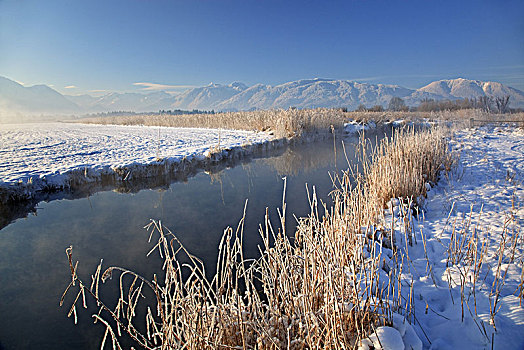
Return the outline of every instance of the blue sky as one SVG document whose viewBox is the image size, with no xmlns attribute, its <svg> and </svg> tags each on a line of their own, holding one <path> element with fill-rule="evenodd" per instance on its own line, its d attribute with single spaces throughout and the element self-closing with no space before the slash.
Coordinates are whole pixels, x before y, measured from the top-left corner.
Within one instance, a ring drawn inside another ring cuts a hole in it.
<svg viewBox="0 0 524 350">
<path fill-rule="evenodd" d="M 47 84 L 64 93 L 75 94 L 107 91 L 135 91 L 163 88 L 154 84 L 176 86 L 180 88 L 238 81 L 248 84 L 263 83 L 273 85 L 293 80 L 316 77 L 354 80 L 373 83 L 387 83 L 416 88 L 435 80 L 460 77 L 483 80 L 494 80 L 524 90 L 524 1 L 498 1 L 468 0 L 442 1 L 410 0 L 284 1 L 260 0 L 218 1 L 95 0 L 83 1 L 59 0 L 0 0 L 0 74 L 28 85 Z"/>
</svg>

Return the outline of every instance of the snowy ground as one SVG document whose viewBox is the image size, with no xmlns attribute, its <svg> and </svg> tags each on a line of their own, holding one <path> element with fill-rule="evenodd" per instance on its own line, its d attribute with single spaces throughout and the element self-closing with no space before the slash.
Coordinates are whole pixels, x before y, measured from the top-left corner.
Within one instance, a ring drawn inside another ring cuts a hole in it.
<svg viewBox="0 0 524 350">
<path fill-rule="evenodd" d="M 451 145 L 455 152 L 460 155 L 459 164 L 452 173 L 442 179 L 429 193 L 423 218 L 413 219 L 412 225 L 416 240 L 411 247 L 403 228 L 405 224 L 397 201 L 393 201 L 392 211 L 396 220 L 396 240 L 403 261 L 402 286 L 406 305 L 410 297 L 411 283 L 415 317 L 408 317 L 425 348 L 438 349 L 524 349 L 524 309 L 522 304 L 524 242 L 522 229 L 524 222 L 524 130 L 510 127 L 481 127 L 457 131 Z M 394 344 L 399 335 L 388 328 L 383 340 Z M 404 344 L 418 348 L 421 344 L 407 342 L 404 338 Z M 390 249 L 384 249 L 384 255 L 392 255 Z M 391 267 L 395 263 L 386 259 Z"/>
<path fill-rule="evenodd" d="M 394 329 L 385 328 L 377 330 L 381 342 L 370 337 L 376 349 L 389 338 L 400 350 L 405 345 L 435 349 L 500 349 L 524 349 L 524 310 L 522 306 L 524 243 L 522 228 L 524 221 L 524 130 L 510 127 L 483 127 L 457 131 L 451 147 L 460 155 L 458 166 L 435 187 L 430 190 L 423 218 L 413 219 L 411 224 L 416 238 L 411 247 L 403 234 L 406 221 L 402 220 L 398 206 L 392 210 L 396 219 L 396 243 L 402 252 L 403 268 L 402 281 L 404 298 L 413 300 L 413 312 L 407 317 L 414 328 L 403 325 L 398 315 L 394 317 Z M 110 169 L 116 167 L 155 163 L 158 157 L 177 161 L 185 157 L 204 157 L 204 153 L 217 147 L 229 148 L 249 143 L 265 143 L 271 138 L 269 134 L 240 131 L 197 129 L 161 128 L 151 127 L 104 126 L 73 124 L 4 125 L 0 132 L 0 184 L 10 184 L 34 178 L 59 177 L 74 169 Z M 385 247 L 382 256 L 393 255 Z M 413 328 L 421 341 L 414 340 Z M 386 259 L 386 263 L 393 265 L 393 260 Z"/>
<path fill-rule="evenodd" d="M 419 292 L 424 300 L 419 300 L 417 314 L 435 349 L 478 348 L 490 349 L 492 338 L 496 349 L 524 349 L 524 310 L 518 297 L 524 258 L 522 232 L 524 218 L 524 129 L 486 127 L 458 132 L 453 143 L 454 149 L 460 153 L 460 165 L 448 181 L 444 180 L 430 193 L 424 227 L 428 237 L 428 254 L 437 283 L 437 288 L 430 278 L 424 280 L 425 260 L 419 255 L 413 263 L 419 268 Z M 449 244 L 454 225 L 461 234 L 460 239 L 465 235 L 478 234 L 478 247 L 485 242 L 485 263 L 480 267 L 475 287 L 473 281 L 474 268 L 467 268 L 467 255 L 461 261 L 446 268 L 447 255 L 446 248 Z M 465 296 L 474 316 L 474 297 L 470 294 L 476 289 L 477 317 L 472 317 L 466 305 L 463 322 L 460 301 L 460 271 L 465 276 Z M 497 253 L 502 238 L 506 240 L 505 249 L 509 254 L 512 238 L 520 234 L 513 262 L 510 256 L 504 255 L 501 262 Z M 490 322 L 490 299 L 494 306 L 496 299 L 495 291 L 498 286 L 501 291 L 495 322 L 496 332 Z M 424 314 L 426 301 L 436 311 L 431 318 Z M 454 286 L 451 291 L 455 300 L 451 300 L 449 283 Z M 469 227 L 470 213 L 473 213 Z"/>
<path fill-rule="evenodd" d="M 73 170 L 84 169 L 109 171 L 115 168 L 133 165 L 145 165 L 153 163 L 160 159 L 175 162 L 185 157 L 201 157 L 211 150 L 238 147 L 246 144 L 263 143 L 272 138 L 269 134 L 235 130 L 200 129 L 133 126 L 111 126 L 58 123 L 39 124 L 0 125 L 0 186 L 21 182 L 34 181 L 45 177 L 49 181 L 64 179 L 63 175 Z"/>
</svg>

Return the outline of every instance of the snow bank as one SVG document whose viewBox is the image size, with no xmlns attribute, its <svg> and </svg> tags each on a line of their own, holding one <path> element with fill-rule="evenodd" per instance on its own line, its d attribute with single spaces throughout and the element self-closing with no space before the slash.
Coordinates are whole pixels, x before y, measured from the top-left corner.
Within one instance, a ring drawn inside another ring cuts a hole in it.
<svg viewBox="0 0 524 350">
<path fill-rule="evenodd" d="M 392 327 L 383 326 L 377 327 L 376 332 L 372 333 L 369 337 L 363 339 L 359 347 L 359 350 L 381 349 L 390 350 L 397 349 L 401 350 L 405 349 L 412 350 L 422 350 L 422 342 L 417 335 L 412 325 L 408 322 L 404 316 L 394 313 L 393 314 L 393 323 Z"/>
<path fill-rule="evenodd" d="M 376 128 L 376 126 L 377 126 L 375 122 L 371 121 L 365 124 L 354 121 L 350 121 L 350 122 L 344 124 L 344 129 L 345 133 L 350 134 L 352 134 L 367 130 Z"/>
<path fill-rule="evenodd" d="M 248 154 L 252 147 L 273 147 L 276 143 L 268 133 L 233 130 L 228 130 L 132 126 L 94 125 L 55 123 L 43 124 L 3 125 L 0 130 L 0 187 L 10 189 L 17 188 L 19 193 L 28 196 L 34 191 L 67 187 L 71 182 L 96 181 L 105 176 L 110 176 L 125 180 L 131 177 L 152 176 L 162 172 L 176 171 L 198 163 L 202 164 L 220 160 L 224 158 Z"/>
<path fill-rule="evenodd" d="M 522 283 L 524 256 L 523 226 L 524 216 L 524 129 L 492 126 L 456 131 L 451 145 L 459 160 L 458 165 L 452 173 L 442 177 L 437 186 L 430 189 L 423 214 L 416 218 L 408 211 L 415 238 L 411 247 L 404 234 L 406 222 L 398 200 L 392 200 L 386 212 L 388 220 L 385 227 L 395 226 L 395 244 L 402 253 L 404 264 L 401 279 L 405 301 L 409 296 L 410 285 L 413 284 L 413 317 L 407 317 L 410 323 L 401 323 L 403 316 L 393 316 L 393 327 L 403 339 L 405 348 L 456 349 L 490 349 L 492 345 L 496 349 L 524 349 L 524 309 L 522 305 Z M 467 250 L 482 253 L 484 258 L 481 265 L 471 263 L 476 256 Z M 453 257 L 454 261 L 448 259 L 450 249 L 463 253 Z M 364 345 L 376 347 L 374 338 L 370 337 Z M 394 269 L 394 261 L 385 259 L 385 264 Z M 499 259 L 501 250 L 507 252 Z"/>
<path fill-rule="evenodd" d="M 385 210 L 385 228 L 394 228 L 393 240 L 397 249 L 394 257 L 389 245 L 381 245 L 382 236 L 375 234 L 377 247 L 364 252 L 364 258 L 371 259 L 379 255 L 384 267 L 378 271 L 377 283 L 384 286 L 383 293 L 389 295 L 389 284 L 402 285 L 401 303 L 392 309 L 400 313 L 385 317 L 390 327 L 379 327 L 359 344 L 360 349 L 506 349 L 524 349 L 524 310 L 523 306 L 524 248 L 524 129 L 491 126 L 456 131 L 450 144 L 459 162 L 452 172 L 442 176 L 436 187 L 427 184 L 428 194 L 422 214 L 417 217 L 404 201 L 393 198 Z M 394 271 L 400 264 L 402 272 L 399 279 L 389 280 L 388 271 Z M 367 226 L 362 232 L 375 232 L 376 228 Z M 413 232 L 413 240 L 405 232 Z"/>
<path fill-rule="evenodd" d="M 367 350 L 371 349 L 382 350 L 404 350 L 405 348 L 403 340 L 398 330 L 391 327 L 382 326 L 377 328 L 377 330 L 366 339 L 362 340 L 362 344 L 358 349 Z"/>
</svg>

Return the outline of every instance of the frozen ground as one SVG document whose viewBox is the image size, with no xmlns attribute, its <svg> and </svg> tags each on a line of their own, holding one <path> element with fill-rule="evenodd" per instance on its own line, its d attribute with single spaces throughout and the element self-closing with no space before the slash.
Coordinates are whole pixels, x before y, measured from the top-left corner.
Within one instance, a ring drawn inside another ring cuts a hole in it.
<svg viewBox="0 0 524 350">
<path fill-rule="evenodd" d="M 393 200 L 389 215 L 393 212 L 396 240 L 402 265 L 402 293 L 405 303 L 412 302 L 407 318 L 413 329 L 402 323 L 402 317 L 395 315 L 393 327 L 379 328 L 362 348 L 379 347 L 385 343 L 398 348 L 461 349 L 524 349 L 524 309 L 522 304 L 524 245 L 522 228 L 524 221 L 524 130 L 510 127 L 483 127 L 457 131 L 451 143 L 459 158 L 458 165 L 430 191 L 426 202 L 424 215 L 406 221 L 398 201 Z M 58 177 L 69 171 L 88 167 L 92 169 L 155 163 L 158 157 L 177 161 L 185 157 L 201 157 L 219 144 L 222 148 L 239 146 L 245 143 L 261 143 L 269 140 L 270 135 L 238 131 L 163 128 L 147 127 L 103 126 L 72 124 L 35 124 L 3 127 L 0 132 L 0 179 L 4 184 L 27 180 L 32 177 Z M 391 250 L 382 248 L 384 263 L 394 267 Z M 412 246 L 404 233 L 407 222 L 415 234 Z"/>
<path fill-rule="evenodd" d="M 247 144 L 264 143 L 271 139 L 270 134 L 235 130 L 200 129 L 133 126 L 110 126 L 58 123 L 38 124 L 0 125 L 0 185 L 4 185 L 38 180 L 44 178 L 49 182 L 62 181 L 65 174 L 73 170 L 84 169 L 109 172 L 113 169 L 121 167 L 152 164 L 161 159 L 165 161 L 176 162 L 185 157 L 194 157 L 201 158 L 212 150 L 237 147 Z"/>
<path fill-rule="evenodd" d="M 376 123 L 372 121 L 371 121 L 366 124 L 359 123 L 355 121 L 351 121 L 349 122 L 344 124 L 344 129 L 345 133 L 350 134 L 356 133 L 367 130 L 372 129 L 376 127 Z"/>
<path fill-rule="evenodd" d="M 396 240 L 402 265 L 402 292 L 405 304 L 412 298 L 412 308 L 406 313 L 425 349 L 524 349 L 524 309 L 522 304 L 524 245 L 522 228 L 524 220 L 524 130 L 510 127 L 482 127 L 457 131 L 451 143 L 454 151 L 460 156 L 458 165 L 449 175 L 442 178 L 437 186 L 431 189 L 426 202 L 424 215 L 415 220 L 407 210 L 405 216 L 398 200 L 392 200 L 390 208 L 386 212 L 395 222 Z M 390 267 L 395 267 L 391 250 L 384 248 L 382 253 Z M 405 229 L 406 225 L 412 227 L 416 239 L 411 246 Z M 403 339 L 407 349 L 420 346 Z M 372 335 L 367 344 L 376 343 Z M 361 348 L 371 348 L 364 344 Z"/>
<path fill-rule="evenodd" d="M 457 132 L 452 145 L 460 155 L 459 165 L 448 181 L 444 178 L 440 185 L 430 192 L 425 221 L 422 226 L 427 235 L 427 252 L 436 283 L 430 278 L 425 278 L 426 262 L 420 249 L 414 249 L 413 262 L 418 274 L 417 289 L 422 297 L 415 298 L 418 317 L 432 342 L 433 349 L 482 348 L 490 349 L 494 340 L 494 349 L 524 349 L 524 310 L 518 297 L 522 290 L 523 255 L 524 191 L 524 130 L 510 127 L 484 127 Z M 475 249 L 467 249 L 471 242 L 477 245 L 477 254 L 484 250 L 484 263 L 477 269 L 471 266 Z M 453 230 L 457 233 L 453 245 L 461 247 L 462 254 L 448 259 L 448 252 Z M 461 285 L 464 289 L 464 320 L 462 320 Z M 497 311 L 494 320 L 495 332 L 490 315 L 490 308 Z M 425 302 L 434 310 L 425 314 Z M 502 239 L 505 255 L 499 255 Z M 468 240 L 472 235 L 477 236 L 476 240 Z M 514 243 L 517 249 L 512 251 Z"/>
</svg>

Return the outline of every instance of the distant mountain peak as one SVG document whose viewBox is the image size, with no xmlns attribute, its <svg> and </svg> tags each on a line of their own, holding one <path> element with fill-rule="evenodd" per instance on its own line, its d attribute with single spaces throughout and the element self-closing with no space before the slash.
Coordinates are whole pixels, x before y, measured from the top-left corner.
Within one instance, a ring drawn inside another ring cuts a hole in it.
<svg viewBox="0 0 524 350">
<path fill-rule="evenodd" d="M 160 90 L 146 94 L 136 92 L 126 93 L 110 92 L 97 98 L 90 95 L 65 96 L 46 85 L 24 86 L 10 79 L 0 76 L 0 114 L 9 111 L 38 114 L 47 113 L 71 113 L 80 114 L 96 112 L 124 111 L 147 112 L 172 109 L 192 109 L 225 111 L 285 108 L 345 107 L 353 110 L 362 104 L 368 107 L 376 105 L 387 106 L 392 97 L 402 97 L 407 105 L 417 106 L 423 98 L 431 98 L 436 100 L 447 99 L 477 98 L 481 96 L 510 96 L 510 107 L 524 107 L 524 93 L 520 91 L 497 82 L 483 81 L 460 78 L 438 80 L 416 90 L 396 85 L 380 84 L 321 78 L 303 79 L 287 82 L 277 85 L 256 84 L 251 86 L 235 81 L 227 85 L 214 83 L 208 85 L 187 90 L 177 95 L 172 95 Z"/>
<path fill-rule="evenodd" d="M 472 80 L 459 77 L 459 78 L 434 81 L 416 91 L 437 95 L 436 96 L 438 100 L 438 97 L 448 99 L 471 98 L 476 98 L 484 96 L 490 96 L 494 97 L 501 96 L 510 96 L 510 105 L 514 107 L 522 107 L 524 104 L 524 93 L 516 89 L 504 85 L 498 82 L 488 81 Z"/>
<path fill-rule="evenodd" d="M 32 114 L 35 113 L 75 113 L 80 110 L 79 106 L 69 100 L 57 91 L 46 85 L 41 84 L 32 86 L 24 86 L 12 80 L 5 77 L 0 77 L 0 116 L 12 113 Z"/>
<path fill-rule="evenodd" d="M 248 86 L 241 82 L 235 82 L 237 81 L 233 82 L 229 85 L 229 86 L 239 90 L 242 91 L 247 89 L 248 87 Z"/>
</svg>

